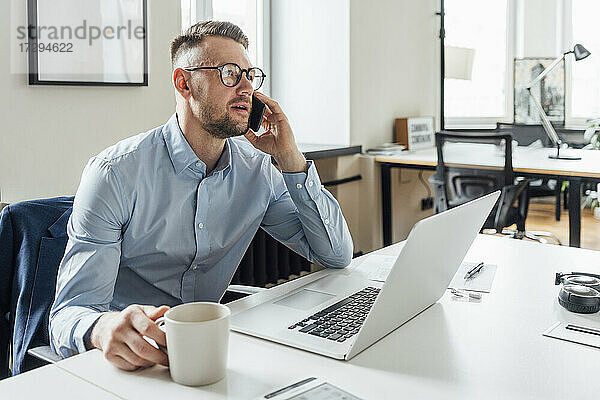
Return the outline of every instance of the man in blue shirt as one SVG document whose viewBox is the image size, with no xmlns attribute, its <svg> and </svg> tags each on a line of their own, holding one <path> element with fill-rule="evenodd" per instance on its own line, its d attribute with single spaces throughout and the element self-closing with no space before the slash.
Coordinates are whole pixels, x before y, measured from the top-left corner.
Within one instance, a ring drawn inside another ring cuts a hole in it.
<svg viewBox="0 0 600 400">
<path fill-rule="evenodd" d="M 351 236 L 337 202 L 321 184 L 315 167 L 297 148 L 290 124 L 277 102 L 257 92 L 265 76 L 260 69 L 251 67 L 247 53 L 248 39 L 237 26 L 226 22 L 207 21 L 195 25 L 172 41 L 171 50 L 173 69 L 172 80 L 176 97 L 176 112 L 165 125 L 122 141 L 93 157 L 85 167 L 67 228 L 69 239 L 58 273 L 56 295 L 50 314 L 50 338 L 53 349 L 64 357 L 94 348 L 102 350 L 106 358 L 119 368 L 130 370 L 158 363 L 168 365 L 167 356 L 144 340 L 143 335 L 166 346 L 165 334 L 152 322 L 168 311 L 168 306 L 157 307 L 139 304 L 169 305 L 192 301 L 218 301 L 223 295 L 256 231 L 260 228 L 309 260 L 327 267 L 342 268 L 350 263 L 353 246 Z M 253 93 L 267 105 L 263 126 L 267 132 L 258 137 L 247 128 Z M 271 156 L 277 163 L 281 172 L 272 165 Z"/>
</svg>

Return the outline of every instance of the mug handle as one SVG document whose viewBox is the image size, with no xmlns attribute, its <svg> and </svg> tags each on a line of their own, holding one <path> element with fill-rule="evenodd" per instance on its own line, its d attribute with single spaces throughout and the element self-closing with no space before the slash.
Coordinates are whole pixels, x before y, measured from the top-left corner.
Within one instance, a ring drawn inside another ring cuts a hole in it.
<svg viewBox="0 0 600 400">
<path fill-rule="evenodd" d="M 161 317 L 154 321 L 157 326 L 158 324 L 158 326 L 162 331 L 166 333 L 166 321 L 164 316 L 161 316 Z"/>
<path fill-rule="evenodd" d="M 166 334 L 166 320 L 164 316 L 163 316 L 154 321 L 157 326 Z M 157 343 L 156 344 L 160 350 L 167 354 L 168 354 L 167 348 Z"/>
</svg>

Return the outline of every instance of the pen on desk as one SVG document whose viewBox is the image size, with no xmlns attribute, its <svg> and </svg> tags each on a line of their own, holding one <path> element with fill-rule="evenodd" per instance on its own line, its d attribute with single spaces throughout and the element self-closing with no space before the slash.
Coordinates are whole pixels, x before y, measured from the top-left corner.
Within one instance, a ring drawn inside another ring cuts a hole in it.
<svg viewBox="0 0 600 400">
<path fill-rule="evenodd" d="M 318 378 L 314 377 L 311 377 L 306 379 L 305 379 L 283 388 L 276 391 L 268 394 L 264 396 L 264 398 L 269 399 L 277 395 L 281 394 L 290 390 L 296 388 L 314 380 Z"/>
<path fill-rule="evenodd" d="M 464 277 L 465 280 L 471 279 L 472 278 L 483 269 L 484 265 L 484 262 L 481 262 L 467 272 Z"/>
</svg>

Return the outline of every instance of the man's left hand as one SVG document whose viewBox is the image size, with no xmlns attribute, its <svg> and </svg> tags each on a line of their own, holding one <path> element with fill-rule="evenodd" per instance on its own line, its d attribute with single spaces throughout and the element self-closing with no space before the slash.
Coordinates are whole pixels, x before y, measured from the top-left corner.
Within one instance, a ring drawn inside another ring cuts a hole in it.
<svg viewBox="0 0 600 400">
<path fill-rule="evenodd" d="M 287 118 L 276 101 L 259 92 L 254 92 L 258 99 L 265 103 L 266 107 L 265 114 L 263 118 L 262 125 L 266 132 L 260 136 L 257 137 L 253 131 L 249 130 L 245 136 L 253 146 L 262 151 L 273 156 L 275 160 L 283 172 L 306 172 L 307 167 L 307 163 L 305 158 L 296 145 L 292 130 L 290 126 Z"/>
</svg>

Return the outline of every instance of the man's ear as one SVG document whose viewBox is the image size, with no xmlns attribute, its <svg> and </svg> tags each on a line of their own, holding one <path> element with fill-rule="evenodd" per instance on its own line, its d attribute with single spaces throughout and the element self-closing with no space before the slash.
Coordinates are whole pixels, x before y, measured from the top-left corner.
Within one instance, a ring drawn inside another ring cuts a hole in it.
<svg viewBox="0 0 600 400">
<path fill-rule="evenodd" d="M 187 98 L 191 95 L 191 92 L 186 79 L 186 72 L 181 68 L 176 68 L 173 72 L 172 80 L 174 86 L 177 91 L 182 97 Z"/>
</svg>

